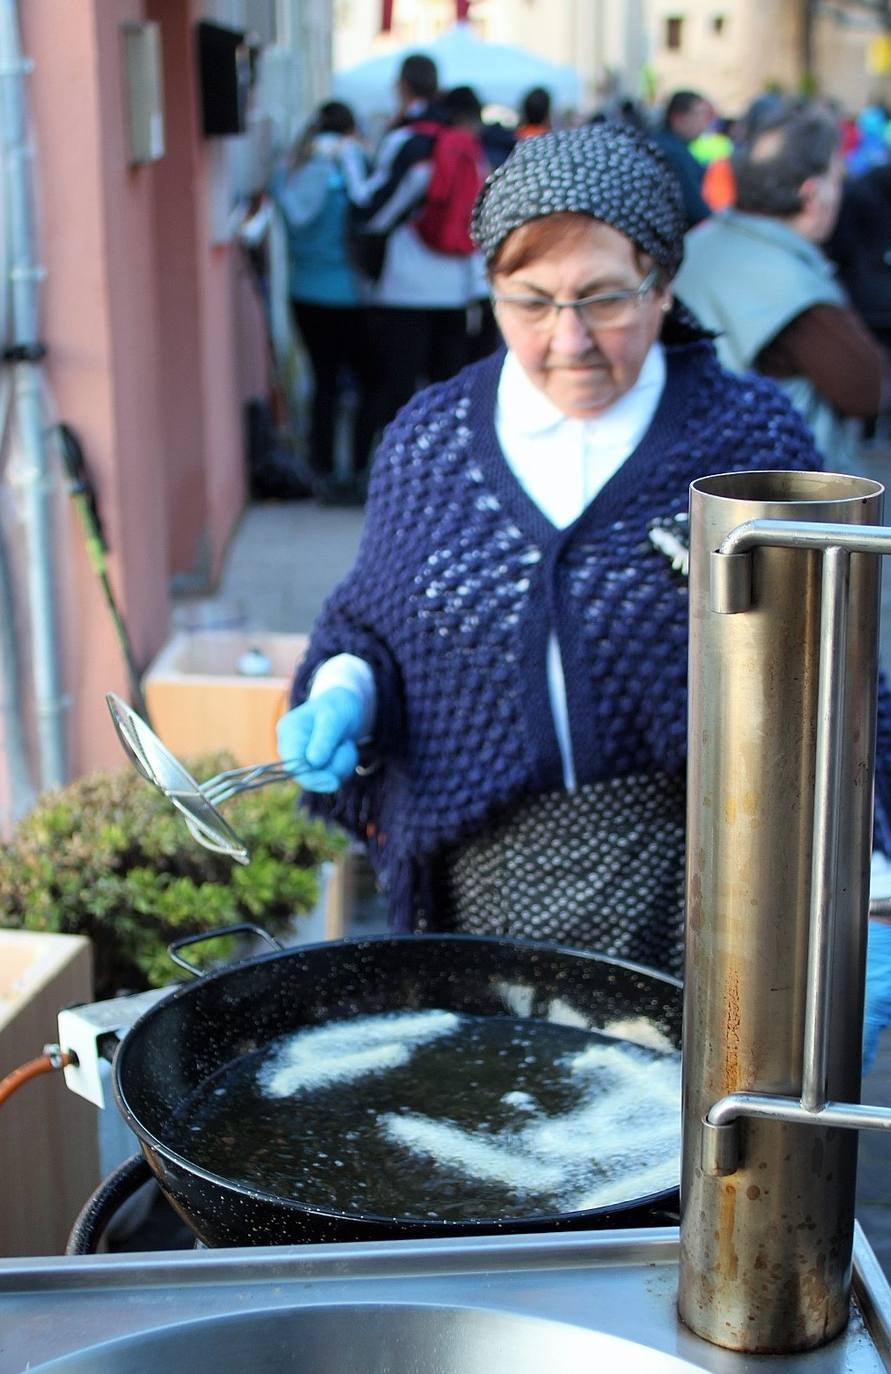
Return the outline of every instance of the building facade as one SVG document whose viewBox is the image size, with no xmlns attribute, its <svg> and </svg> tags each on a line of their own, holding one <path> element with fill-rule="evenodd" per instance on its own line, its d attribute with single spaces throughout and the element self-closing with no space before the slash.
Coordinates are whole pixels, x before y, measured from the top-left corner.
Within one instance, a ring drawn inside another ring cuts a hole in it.
<svg viewBox="0 0 891 1374">
<path fill-rule="evenodd" d="M 264 183 L 270 148 L 290 137 L 295 125 L 327 87 L 330 70 L 330 0 L 51 0 L 19 0 L 21 47 L 31 69 L 27 84 L 37 237 L 36 256 L 46 273 L 39 290 L 48 422 L 57 417 L 77 433 L 97 492 L 110 553 L 110 577 L 140 664 L 147 665 L 169 635 L 172 585 L 210 590 L 246 496 L 245 403 L 268 392 L 267 349 L 261 298 L 235 232 L 249 194 Z M 68 776 L 122 761 L 103 700 L 109 689 L 128 696 L 124 660 L 72 507 L 61 495 L 53 573 Z M 198 47 L 198 21 L 247 34 L 254 49 L 255 83 L 246 98 L 243 134 L 208 134 Z M 0 462 L 4 549 L 20 589 L 28 581 L 27 548 L 18 526 L 14 482 L 18 436 L 13 423 Z M 134 92 L 144 100 L 144 67 L 130 67 L 130 41 L 153 26 L 158 51 L 148 151 L 135 158 L 132 139 Z M 19 650 L 23 728 L 37 777 L 27 595 L 21 590 Z M 9 738 L 0 747 L 0 828 L 17 810 L 2 765 Z"/>
<path fill-rule="evenodd" d="M 753 98 L 769 85 L 791 90 L 798 89 L 801 81 L 801 40 L 797 6 L 787 0 L 760 0 L 756 5 L 739 0 L 648 0 L 647 18 L 649 65 L 655 79 L 655 93 L 658 99 L 678 89 L 694 89 L 707 96 L 721 113 L 732 116 L 742 112 Z"/>
<path fill-rule="evenodd" d="M 526 48 L 551 62 L 575 66 L 582 80 L 583 106 L 587 111 L 618 92 L 623 94 L 629 78 L 636 90 L 637 77 L 646 56 L 643 10 L 647 0 L 471 0 L 467 14 L 476 34 L 490 42 Z M 378 0 L 333 0 L 333 59 L 336 70 L 362 62 L 370 55 L 402 47 L 429 43 L 456 20 L 456 0 L 394 0 L 391 29 L 381 33 L 381 6 Z"/>
<path fill-rule="evenodd" d="M 887 101 L 891 95 L 889 76 L 891 66 L 884 4 L 844 0 L 829 5 L 809 0 L 760 0 L 756 5 L 744 0 L 648 0 L 647 23 L 650 62 L 660 94 L 684 87 L 700 90 L 714 101 L 720 111 L 732 115 L 741 112 L 756 95 L 767 88 L 818 94 L 834 100 L 846 112 L 855 113 L 872 100 Z"/>
<path fill-rule="evenodd" d="M 574 65 L 582 77 L 586 110 L 591 111 L 623 95 L 658 102 L 675 89 L 691 88 L 705 93 L 722 113 L 737 114 L 764 88 L 819 91 L 854 113 L 871 99 L 891 100 L 891 63 L 884 0 L 837 0 L 831 4 L 808 0 L 613 0 L 469 0 L 468 17 L 475 30 L 489 41 L 519 45 L 558 63 Z M 361 62 L 372 52 L 429 42 L 456 18 L 456 0 L 393 0 L 391 30 L 381 34 L 382 5 L 376 0 L 333 0 L 335 69 Z"/>
</svg>

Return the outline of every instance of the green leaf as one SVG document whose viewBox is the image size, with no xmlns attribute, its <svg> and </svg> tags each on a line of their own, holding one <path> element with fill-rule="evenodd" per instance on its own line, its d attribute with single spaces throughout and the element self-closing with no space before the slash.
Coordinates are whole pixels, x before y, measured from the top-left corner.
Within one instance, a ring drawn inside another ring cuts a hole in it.
<svg viewBox="0 0 891 1374">
<path fill-rule="evenodd" d="M 311 910 L 318 899 L 318 866 L 346 852 L 346 837 L 297 809 L 295 786 L 281 783 L 239 797 L 227 806 L 226 816 L 251 853 L 251 864 L 242 867 L 201 848 L 192 838 L 178 812 L 132 770 L 111 773 L 96 773 L 42 796 L 8 842 L 0 845 L 0 927 L 87 934 L 94 944 L 97 998 L 112 996 L 122 989 L 168 985 L 177 974 L 166 947 L 177 937 L 246 922 L 257 922 L 273 934 L 282 932 L 295 914 Z M 201 780 L 235 764 L 230 756 L 219 754 L 187 761 L 190 771 Z"/>
</svg>

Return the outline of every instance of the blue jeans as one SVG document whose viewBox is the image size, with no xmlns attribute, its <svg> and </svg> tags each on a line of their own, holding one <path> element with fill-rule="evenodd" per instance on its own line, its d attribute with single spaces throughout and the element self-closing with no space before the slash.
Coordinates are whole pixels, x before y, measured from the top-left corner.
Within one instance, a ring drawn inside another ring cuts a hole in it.
<svg viewBox="0 0 891 1374">
<path fill-rule="evenodd" d="M 868 1071 L 872 1066 L 877 1049 L 880 1031 L 891 1022 L 891 925 L 878 920 L 869 920 L 868 927 L 863 1055 L 863 1071 Z"/>
</svg>

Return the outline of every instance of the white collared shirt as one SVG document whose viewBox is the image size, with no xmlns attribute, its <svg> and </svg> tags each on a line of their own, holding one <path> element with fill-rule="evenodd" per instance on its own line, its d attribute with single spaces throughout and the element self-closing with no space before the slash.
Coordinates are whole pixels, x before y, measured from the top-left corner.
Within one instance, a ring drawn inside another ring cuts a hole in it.
<svg viewBox="0 0 891 1374">
<path fill-rule="evenodd" d="M 663 346 L 657 342 L 651 346 L 635 384 L 604 412 L 585 420 L 566 417 L 528 378 L 514 354 L 508 353 L 499 381 L 496 406 L 496 429 L 501 449 L 513 473 L 530 498 L 556 527 L 562 529 L 574 522 L 635 449 L 650 425 L 665 386 L 666 370 Z M 548 640 L 546 669 L 552 716 L 561 756 L 564 786 L 574 790 L 576 781 L 562 660 L 556 633 L 552 631 Z"/>
<path fill-rule="evenodd" d="M 664 389 L 666 368 L 663 345 L 653 343 L 635 384 L 604 412 L 587 420 L 566 418 L 547 397 L 531 383 L 513 352 L 507 355 L 498 384 L 496 411 L 496 431 L 505 459 L 524 490 L 554 525 L 562 529 L 574 521 L 636 448 L 650 424 Z"/>
</svg>

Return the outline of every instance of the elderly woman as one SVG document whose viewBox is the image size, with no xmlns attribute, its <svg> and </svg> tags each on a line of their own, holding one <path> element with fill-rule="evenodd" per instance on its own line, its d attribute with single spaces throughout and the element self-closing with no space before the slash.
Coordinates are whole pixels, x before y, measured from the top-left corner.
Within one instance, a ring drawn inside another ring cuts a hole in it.
<svg viewBox="0 0 891 1374">
<path fill-rule="evenodd" d="M 415 397 L 386 432 L 375 461 L 363 540 L 355 567 L 325 606 L 294 686 L 294 708 L 279 723 L 279 749 L 315 797 L 312 805 L 364 840 L 389 899 L 393 927 L 546 937 L 675 972 L 680 968 L 686 726 L 687 591 L 659 525 L 686 512 L 690 480 L 733 468 L 813 468 L 819 464 L 801 419 L 771 381 L 724 372 L 708 337 L 672 298 L 671 281 L 681 262 L 685 219 L 678 187 L 659 151 L 634 129 L 604 123 L 524 141 L 490 177 L 475 208 L 472 232 L 487 262 L 496 314 L 507 348 Z"/>
</svg>

